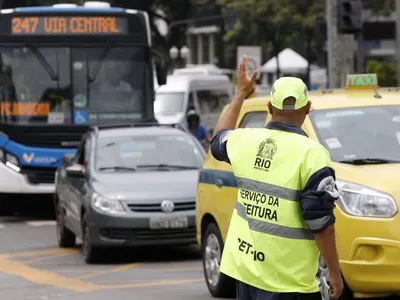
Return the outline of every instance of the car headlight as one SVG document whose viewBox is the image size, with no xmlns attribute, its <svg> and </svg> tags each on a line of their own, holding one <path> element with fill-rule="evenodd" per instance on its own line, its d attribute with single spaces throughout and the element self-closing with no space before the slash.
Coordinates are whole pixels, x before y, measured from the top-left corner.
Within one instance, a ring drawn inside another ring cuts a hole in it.
<svg viewBox="0 0 400 300">
<path fill-rule="evenodd" d="M 94 208 L 103 212 L 119 215 L 126 214 L 126 211 L 122 205 L 118 200 L 106 198 L 97 194 L 93 194 L 92 197 L 92 205 Z"/>
<path fill-rule="evenodd" d="M 343 211 L 351 215 L 361 217 L 390 218 L 396 215 L 398 209 L 395 200 L 390 195 L 356 184 L 337 180 L 337 185 L 340 195 L 338 205 Z"/>
<path fill-rule="evenodd" d="M 0 161 L 13 170 L 17 172 L 19 172 L 20 171 L 19 162 L 18 158 L 15 156 L 11 154 L 4 151 L 5 150 L 0 149 Z"/>
</svg>

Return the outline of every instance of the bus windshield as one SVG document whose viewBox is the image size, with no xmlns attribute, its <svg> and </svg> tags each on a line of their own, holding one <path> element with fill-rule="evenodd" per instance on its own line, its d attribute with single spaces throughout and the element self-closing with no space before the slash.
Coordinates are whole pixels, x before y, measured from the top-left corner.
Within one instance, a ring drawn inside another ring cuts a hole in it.
<svg viewBox="0 0 400 300">
<path fill-rule="evenodd" d="M 21 47 L 10 47 L 0 46 L 0 122 L 5 123 L 31 125 L 54 124 L 63 124 L 92 125 L 106 123 L 118 123 L 137 120 L 141 120 L 144 116 L 146 101 L 151 101 L 152 93 L 152 75 L 144 47 L 118 47 L 114 46 L 80 47 L 48 47 L 36 45 L 30 45 Z"/>
</svg>

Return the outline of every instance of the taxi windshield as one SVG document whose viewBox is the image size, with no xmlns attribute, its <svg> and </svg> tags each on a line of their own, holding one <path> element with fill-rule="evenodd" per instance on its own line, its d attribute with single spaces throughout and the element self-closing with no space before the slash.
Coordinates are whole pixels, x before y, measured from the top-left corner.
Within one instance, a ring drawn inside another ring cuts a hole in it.
<svg viewBox="0 0 400 300">
<path fill-rule="evenodd" d="M 375 106 L 371 107 L 356 107 L 343 109 L 321 110 L 313 111 L 309 114 L 320 142 L 324 146 L 329 150 L 332 161 L 339 162 L 353 160 L 371 160 L 400 161 L 400 106 Z"/>
</svg>

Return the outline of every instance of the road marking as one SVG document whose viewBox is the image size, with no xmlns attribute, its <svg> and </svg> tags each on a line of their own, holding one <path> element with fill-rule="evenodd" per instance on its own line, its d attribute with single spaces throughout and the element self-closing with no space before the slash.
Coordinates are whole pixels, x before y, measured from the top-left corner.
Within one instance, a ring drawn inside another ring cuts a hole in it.
<svg viewBox="0 0 400 300">
<path fill-rule="evenodd" d="M 0 223 L 0 229 L 4 229 L 6 226 Z"/>
<path fill-rule="evenodd" d="M 186 267 L 181 268 L 175 268 L 161 269 L 157 269 L 157 271 L 168 272 L 177 272 L 192 271 L 196 271 L 203 270 L 203 268 L 201 267 Z"/>
<path fill-rule="evenodd" d="M 101 276 L 102 275 L 113 273 L 116 273 L 126 271 L 133 268 L 134 268 L 141 264 L 139 263 L 134 263 L 130 264 L 121 266 L 108 270 L 106 270 L 95 272 L 78 277 L 80 279 L 84 279 Z"/>
<path fill-rule="evenodd" d="M 115 284 L 107 285 L 88 282 L 80 279 L 89 278 L 105 274 L 121 272 L 135 267 L 142 263 L 137 263 L 125 265 L 109 270 L 104 270 L 99 272 L 91 273 L 76 278 L 72 278 L 63 276 L 58 273 L 29 266 L 24 262 L 15 261 L 10 258 L 26 258 L 41 255 L 54 256 L 72 254 L 78 253 L 78 249 L 66 249 L 54 248 L 56 249 L 51 249 L 28 252 L 0 254 L 0 261 L 1 271 L 4 273 L 21 277 L 40 285 L 46 285 L 58 287 L 67 290 L 78 292 L 82 292 L 98 290 L 103 290 L 122 289 L 148 287 L 163 286 L 173 286 L 179 284 L 187 284 L 204 282 L 204 278 L 200 278 L 179 280 L 180 279 L 172 280 L 150 281 L 135 282 L 124 284 Z"/>
<path fill-rule="evenodd" d="M 74 278 L 69 278 L 50 271 L 42 270 L 28 266 L 23 263 L 9 260 L 5 258 L 0 258 L 0 263 L 2 272 L 7 274 L 19 276 L 28 280 L 35 283 L 43 285 L 49 285 L 78 292 L 90 291 L 95 290 L 99 290 L 103 288 L 103 286 L 94 284 L 87 282 Z"/>
<path fill-rule="evenodd" d="M 176 280 L 169 280 L 153 281 L 138 283 L 129 284 L 115 285 L 108 285 L 104 286 L 104 289 L 116 289 L 135 288 L 146 287 L 161 286 L 165 286 L 181 284 L 196 283 L 204 282 L 204 278 L 195 278 L 197 279 Z"/>
<path fill-rule="evenodd" d="M 56 225 L 56 221 L 26 221 L 28 222 L 23 222 L 26 224 L 33 227 L 50 226 L 54 226 Z"/>
<path fill-rule="evenodd" d="M 69 254 L 73 254 L 79 252 L 79 249 L 75 248 L 68 249 L 56 248 L 52 248 L 54 249 L 49 249 L 41 250 L 26 252 L 8 253 L 1 255 L 0 254 L 0 258 L 14 258 L 21 257 L 26 258 L 34 256 L 47 255 L 58 255 L 62 253 Z"/>
<path fill-rule="evenodd" d="M 63 252 L 57 253 L 50 255 L 42 257 L 38 257 L 33 259 L 23 261 L 24 264 L 33 264 L 38 263 L 42 264 L 47 263 L 53 264 L 57 264 L 60 262 L 51 261 L 49 262 L 48 260 L 59 257 L 71 255 L 76 253 L 76 251 L 66 251 L 68 252 Z"/>
</svg>

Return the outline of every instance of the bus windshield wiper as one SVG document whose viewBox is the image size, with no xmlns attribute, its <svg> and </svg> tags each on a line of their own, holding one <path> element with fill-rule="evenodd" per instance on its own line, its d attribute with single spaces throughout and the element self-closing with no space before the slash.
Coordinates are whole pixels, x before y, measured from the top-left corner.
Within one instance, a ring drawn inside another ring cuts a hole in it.
<svg viewBox="0 0 400 300">
<path fill-rule="evenodd" d="M 339 163 L 343 163 L 350 164 L 358 165 L 375 164 L 383 164 L 396 163 L 400 163 L 400 161 L 398 160 L 394 160 L 378 158 L 365 158 L 361 159 L 355 159 L 343 160 L 339 161 Z"/>
<path fill-rule="evenodd" d="M 111 170 L 124 171 L 134 171 L 138 170 L 134 167 L 115 166 L 112 166 L 108 167 L 103 167 L 99 168 L 99 171 Z"/>
<path fill-rule="evenodd" d="M 58 81 L 59 79 L 59 77 L 57 73 L 53 69 L 47 60 L 38 49 L 36 46 L 29 44 L 27 46 L 36 57 L 45 69 L 53 81 Z"/>
<path fill-rule="evenodd" d="M 88 76 L 89 82 L 94 82 L 101 67 L 108 54 L 109 48 L 110 43 L 108 41 L 107 43 L 103 49 L 103 51 L 100 56 L 96 63 L 96 64 L 92 72 Z"/>
</svg>

